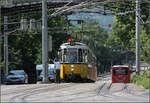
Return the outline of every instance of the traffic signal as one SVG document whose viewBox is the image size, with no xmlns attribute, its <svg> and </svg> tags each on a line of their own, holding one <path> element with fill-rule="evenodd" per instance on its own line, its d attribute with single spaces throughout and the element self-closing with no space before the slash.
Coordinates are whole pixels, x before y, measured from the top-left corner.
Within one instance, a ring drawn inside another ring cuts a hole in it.
<svg viewBox="0 0 150 103">
<path fill-rule="evenodd" d="M 108 24 L 108 27 L 111 28 L 111 24 Z"/>
</svg>

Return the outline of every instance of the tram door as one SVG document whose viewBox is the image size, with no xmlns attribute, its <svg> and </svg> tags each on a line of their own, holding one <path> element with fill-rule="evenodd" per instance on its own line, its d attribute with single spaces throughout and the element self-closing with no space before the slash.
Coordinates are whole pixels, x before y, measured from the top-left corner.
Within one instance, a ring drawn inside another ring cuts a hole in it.
<svg viewBox="0 0 150 103">
<path fill-rule="evenodd" d="M 113 83 L 130 83 L 130 70 L 129 66 L 113 66 L 111 70 L 112 82 Z"/>
</svg>

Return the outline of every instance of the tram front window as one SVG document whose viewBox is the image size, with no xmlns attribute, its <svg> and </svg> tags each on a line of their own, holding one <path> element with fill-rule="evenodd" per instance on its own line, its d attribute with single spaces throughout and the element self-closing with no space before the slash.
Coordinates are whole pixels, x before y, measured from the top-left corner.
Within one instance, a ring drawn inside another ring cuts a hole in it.
<svg viewBox="0 0 150 103">
<path fill-rule="evenodd" d="M 71 63 L 77 62 L 77 52 L 75 51 L 68 51 L 64 58 L 65 58 L 64 61 L 64 62 Z"/>
</svg>

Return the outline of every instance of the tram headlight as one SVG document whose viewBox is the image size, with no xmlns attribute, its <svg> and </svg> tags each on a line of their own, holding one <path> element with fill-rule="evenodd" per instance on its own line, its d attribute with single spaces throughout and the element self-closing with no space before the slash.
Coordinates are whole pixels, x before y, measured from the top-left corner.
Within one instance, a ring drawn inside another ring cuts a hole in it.
<svg viewBox="0 0 150 103">
<path fill-rule="evenodd" d="M 74 66 L 75 65 L 71 65 L 72 69 Z"/>
<path fill-rule="evenodd" d="M 74 68 L 72 68 L 71 71 L 74 71 Z"/>
</svg>

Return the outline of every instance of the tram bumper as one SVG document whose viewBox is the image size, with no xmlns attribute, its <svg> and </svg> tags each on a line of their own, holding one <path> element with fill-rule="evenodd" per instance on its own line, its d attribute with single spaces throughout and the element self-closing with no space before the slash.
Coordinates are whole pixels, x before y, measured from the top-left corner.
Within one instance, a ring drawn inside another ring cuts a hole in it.
<svg viewBox="0 0 150 103">
<path fill-rule="evenodd" d="M 65 79 L 68 80 L 76 80 L 76 79 L 81 77 L 80 74 L 70 73 L 72 74 L 65 74 Z"/>
</svg>

